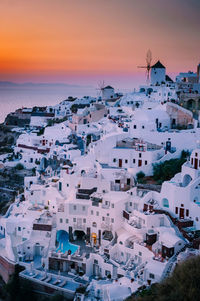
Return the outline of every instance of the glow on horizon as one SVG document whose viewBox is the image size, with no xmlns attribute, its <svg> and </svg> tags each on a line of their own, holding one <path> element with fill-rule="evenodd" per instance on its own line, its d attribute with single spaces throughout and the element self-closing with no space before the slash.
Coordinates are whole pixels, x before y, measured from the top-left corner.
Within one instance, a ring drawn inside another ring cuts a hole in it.
<svg viewBox="0 0 200 301">
<path fill-rule="evenodd" d="M 171 74 L 181 71 L 195 70 L 200 60 L 199 50 L 200 46 L 200 38 L 199 34 L 200 22 L 199 16 L 200 6 L 200 0 L 176 0 L 172 1 L 158 0 L 78 0 L 74 1 L 68 0 L 36 0 L 32 1 L 22 0 L 0 0 L 0 80 L 28 81 L 43 81 L 47 80 L 54 81 L 80 80 L 88 83 L 103 77 L 110 79 L 119 80 L 121 75 L 124 81 L 135 78 L 139 80 L 143 77 L 143 70 L 138 70 L 137 66 L 145 63 L 146 51 L 150 48 L 153 54 L 153 62 L 159 59 L 167 66 L 167 73 Z"/>
</svg>

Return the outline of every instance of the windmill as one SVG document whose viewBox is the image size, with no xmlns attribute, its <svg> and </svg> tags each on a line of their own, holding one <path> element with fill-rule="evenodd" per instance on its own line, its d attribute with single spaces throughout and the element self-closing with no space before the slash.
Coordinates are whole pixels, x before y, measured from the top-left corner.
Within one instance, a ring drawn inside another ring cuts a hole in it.
<svg viewBox="0 0 200 301">
<path fill-rule="evenodd" d="M 103 80 L 101 81 L 99 81 L 98 84 L 98 88 L 95 89 L 99 92 L 97 92 L 98 97 L 102 96 L 102 92 L 105 87 L 105 81 Z"/>
<path fill-rule="evenodd" d="M 146 58 L 146 66 L 138 66 L 138 68 L 144 68 L 146 69 L 147 79 L 147 83 L 149 83 L 150 77 L 151 62 L 152 60 L 152 53 L 150 49 L 147 51 Z"/>
</svg>

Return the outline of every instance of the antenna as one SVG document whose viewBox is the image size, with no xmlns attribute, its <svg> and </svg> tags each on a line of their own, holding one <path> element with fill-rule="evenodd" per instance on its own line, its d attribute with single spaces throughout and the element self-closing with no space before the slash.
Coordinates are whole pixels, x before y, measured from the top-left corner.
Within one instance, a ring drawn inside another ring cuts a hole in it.
<svg viewBox="0 0 200 301">
<path fill-rule="evenodd" d="M 146 70 L 147 78 L 147 82 L 149 85 L 150 75 L 151 64 L 152 58 L 152 53 L 150 49 L 147 51 L 146 58 L 146 66 L 138 66 L 138 68 L 145 68 Z"/>
</svg>

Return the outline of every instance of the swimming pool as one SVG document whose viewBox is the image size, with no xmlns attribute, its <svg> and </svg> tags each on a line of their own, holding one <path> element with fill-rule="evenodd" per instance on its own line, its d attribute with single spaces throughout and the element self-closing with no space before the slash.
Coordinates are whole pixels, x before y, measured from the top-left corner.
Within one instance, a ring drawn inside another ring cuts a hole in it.
<svg viewBox="0 0 200 301">
<path fill-rule="evenodd" d="M 57 249 L 56 252 L 60 251 L 60 252 L 64 253 L 70 251 L 71 251 L 71 254 L 73 254 L 78 250 L 78 246 L 75 245 L 70 243 L 69 241 L 69 237 L 68 232 L 67 232 L 63 230 L 59 230 L 57 233 L 57 234 L 56 238 L 59 244 Z"/>
</svg>

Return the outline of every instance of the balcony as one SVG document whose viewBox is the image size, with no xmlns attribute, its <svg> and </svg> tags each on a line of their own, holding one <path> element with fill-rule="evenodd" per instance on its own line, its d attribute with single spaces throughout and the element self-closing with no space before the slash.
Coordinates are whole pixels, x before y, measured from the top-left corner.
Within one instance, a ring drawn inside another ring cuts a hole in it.
<svg viewBox="0 0 200 301">
<path fill-rule="evenodd" d="M 90 195 L 88 194 L 80 193 L 76 193 L 76 199 L 84 199 L 89 200 L 90 199 Z"/>
<path fill-rule="evenodd" d="M 91 189 L 85 189 L 79 188 L 77 193 L 76 194 L 76 199 L 84 199 L 89 200 L 92 193 L 96 192 L 97 190 L 97 188 L 95 187 Z"/>
<path fill-rule="evenodd" d="M 102 222 L 101 227 L 103 230 L 112 231 L 112 225 L 110 224 L 103 223 Z"/>
<path fill-rule="evenodd" d="M 85 231 L 86 230 L 86 226 L 83 224 L 79 224 L 75 223 L 77 224 L 74 223 L 73 225 L 73 229 L 76 230 L 80 230 Z"/>
</svg>

